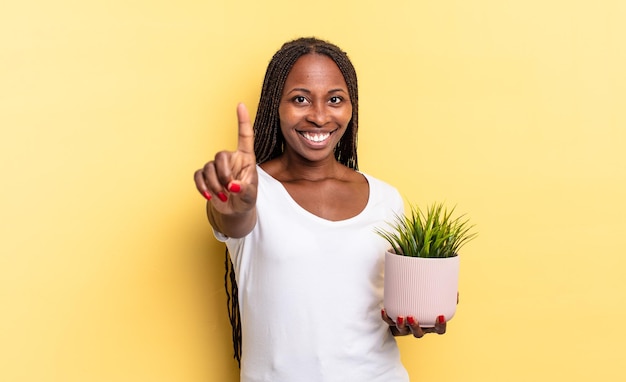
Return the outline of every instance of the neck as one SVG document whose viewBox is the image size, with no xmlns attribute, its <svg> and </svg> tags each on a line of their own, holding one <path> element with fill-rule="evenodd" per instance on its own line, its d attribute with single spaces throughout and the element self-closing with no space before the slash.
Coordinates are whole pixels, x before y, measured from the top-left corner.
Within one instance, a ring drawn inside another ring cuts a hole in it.
<svg viewBox="0 0 626 382">
<path fill-rule="evenodd" d="M 313 162 L 305 160 L 302 158 L 295 158 L 286 153 L 277 158 L 278 171 L 284 180 L 299 180 L 318 181 L 328 179 L 337 179 L 341 178 L 343 173 L 347 168 L 341 164 L 332 156 L 322 161 Z"/>
</svg>

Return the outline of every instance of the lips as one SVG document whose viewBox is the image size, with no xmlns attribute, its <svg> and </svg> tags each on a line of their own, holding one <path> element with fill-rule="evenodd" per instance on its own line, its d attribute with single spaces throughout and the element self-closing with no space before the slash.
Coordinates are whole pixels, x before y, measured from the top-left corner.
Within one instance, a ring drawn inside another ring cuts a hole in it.
<svg viewBox="0 0 626 382">
<path fill-rule="evenodd" d="M 299 132 L 299 134 L 308 140 L 315 143 L 319 143 L 323 142 L 329 138 L 331 134 L 330 132 L 324 132 L 326 133 L 318 132 L 314 133 L 308 132 Z"/>
</svg>

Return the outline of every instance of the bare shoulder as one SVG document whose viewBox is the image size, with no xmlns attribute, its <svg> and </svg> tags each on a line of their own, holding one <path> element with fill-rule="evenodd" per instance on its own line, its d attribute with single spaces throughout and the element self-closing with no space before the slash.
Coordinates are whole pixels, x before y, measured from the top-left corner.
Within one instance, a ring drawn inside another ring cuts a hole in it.
<svg viewBox="0 0 626 382">
<path fill-rule="evenodd" d="M 346 167 L 345 172 L 345 180 L 349 182 L 363 185 L 367 185 L 368 183 L 367 178 L 361 173 L 352 169 Z"/>
</svg>

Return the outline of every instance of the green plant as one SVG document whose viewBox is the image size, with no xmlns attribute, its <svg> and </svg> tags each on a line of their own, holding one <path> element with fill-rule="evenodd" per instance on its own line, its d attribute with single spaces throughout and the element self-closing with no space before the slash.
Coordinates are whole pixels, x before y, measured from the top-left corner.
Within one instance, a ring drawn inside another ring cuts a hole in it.
<svg viewBox="0 0 626 382">
<path fill-rule="evenodd" d="M 460 248 L 469 241 L 475 238 L 477 234 L 469 231 L 475 226 L 469 225 L 469 221 L 462 216 L 453 218 L 452 214 L 455 208 L 449 210 L 441 203 L 436 203 L 426 209 L 425 213 L 416 206 L 411 206 L 411 215 L 396 215 L 395 223 L 389 223 L 392 229 L 388 231 L 376 228 L 376 232 L 390 243 L 394 252 L 399 255 L 428 258 L 443 258 L 457 256 Z"/>
</svg>

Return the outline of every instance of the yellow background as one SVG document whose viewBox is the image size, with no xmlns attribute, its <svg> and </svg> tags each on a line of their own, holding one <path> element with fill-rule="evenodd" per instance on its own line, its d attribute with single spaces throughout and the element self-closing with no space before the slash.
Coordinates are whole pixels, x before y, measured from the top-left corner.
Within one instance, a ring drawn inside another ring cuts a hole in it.
<svg viewBox="0 0 626 382">
<path fill-rule="evenodd" d="M 470 216 L 481 235 L 462 252 L 461 303 L 446 335 L 399 339 L 404 360 L 413 381 L 621 381 L 626 379 L 623 363 L 626 329 L 624 237 L 626 226 L 626 1 L 507 0 L 441 1 L 270 1 L 24 0 L 0 5 L 0 381 L 29 381 L 237 381 L 223 291 L 223 248 L 211 236 L 204 214 L 204 202 L 194 189 L 192 174 L 218 150 L 234 148 L 236 131 L 235 105 L 244 100 L 254 113 L 266 64 L 283 41 L 310 34 L 333 41 L 349 52 L 361 80 L 360 169 L 396 185 L 408 201 L 421 205 L 444 200 Z"/>
</svg>

